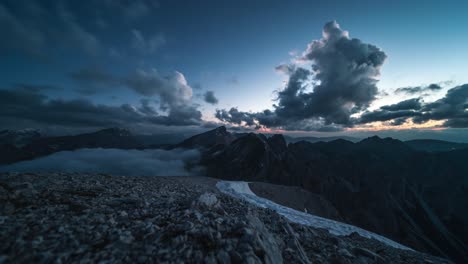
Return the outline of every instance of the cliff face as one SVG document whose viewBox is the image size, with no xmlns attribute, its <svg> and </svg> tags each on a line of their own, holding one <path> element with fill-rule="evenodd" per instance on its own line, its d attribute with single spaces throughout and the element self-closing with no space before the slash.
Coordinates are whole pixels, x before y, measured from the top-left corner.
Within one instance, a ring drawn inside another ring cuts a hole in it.
<svg viewBox="0 0 468 264">
<path fill-rule="evenodd" d="M 76 262 L 80 261 L 93 262 L 105 261 L 114 263 L 133 262 L 147 262 L 270 263 L 423 263 L 448 263 L 448 261 L 414 251 L 401 250 L 390 247 L 377 241 L 363 238 L 355 234 L 344 236 L 334 236 L 324 230 L 291 223 L 270 210 L 262 209 L 220 193 L 215 186 L 217 181 L 211 178 L 195 177 L 134 177 L 99 175 L 57 174 L 0 174 L 0 241 L 0 261 L 7 263 L 53 262 Z"/>
</svg>

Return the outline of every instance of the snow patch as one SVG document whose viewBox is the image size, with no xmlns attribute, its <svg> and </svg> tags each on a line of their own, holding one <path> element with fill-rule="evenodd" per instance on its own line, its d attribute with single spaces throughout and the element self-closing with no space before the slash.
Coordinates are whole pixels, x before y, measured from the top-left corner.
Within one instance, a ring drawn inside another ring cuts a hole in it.
<svg viewBox="0 0 468 264">
<path fill-rule="evenodd" d="M 299 211 L 283 206 L 261 197 L 259 197 L 252 192 L 247 182 L 239 181 L 219 181 L 216 185 L 219 190 L 224 193 L 233 197 L 245 200 L 246 201 L 262 208 L 272 209 L 292 222 L 300 224 L 328 230 L 329 233 L 339 236 L 347 236 L 354 232 L 365 238 L 374 239 L 395 248 L 406 250 L 413 250 L 392 240 L 355 226 L 336 221 Z"/>
</svg>

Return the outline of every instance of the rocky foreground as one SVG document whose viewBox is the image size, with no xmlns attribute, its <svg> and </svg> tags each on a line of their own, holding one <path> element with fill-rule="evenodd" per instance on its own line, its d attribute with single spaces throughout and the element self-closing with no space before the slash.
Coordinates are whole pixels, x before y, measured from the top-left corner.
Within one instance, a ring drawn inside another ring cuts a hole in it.
<svg viewBox="0 0 468 264">
<path fill-rule="evenodd" d="M 398 250 L 376 241 L 363 238 L 355 234 L 343 237 L 336 237 L 323 230 L 292 224 L 272 211 L 255 207 L 243 201 L 232 198 L 221 193 L 215 187 L 217 180 L 203 177 L 136 177 L 72 174 L 0 174 L 0 263 L 28 263 L 107 262 L 112 263 L 131 262 L 146 263 L 150 262 L 231 263 L 391 263 L 450 263 L 445 260 L 414 251 Z"/>
</svg>

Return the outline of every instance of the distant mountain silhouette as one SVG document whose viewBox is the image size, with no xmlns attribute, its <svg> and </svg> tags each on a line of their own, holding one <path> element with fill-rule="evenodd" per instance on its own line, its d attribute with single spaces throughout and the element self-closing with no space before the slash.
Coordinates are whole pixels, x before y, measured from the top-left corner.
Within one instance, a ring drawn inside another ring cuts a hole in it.
<svg viewBox="0 0 468 264">
<path fill-rule="evenodd" d="M 31 159 L 61 151 L 68 151 L 83 148 L 110 148 L 129 149 L 142 148 L 142 144 L 127 130 L 118 128 L 109 128 L 92 133 L 82 134 L 74 136 L 46 137 L 40 137 L 21 147 L 18 147 L 12 144 L 6 144 L 0 145 L 0 164 L 12 163 L 18 161 Z"/>
<path fill-rule="evenodd" d="M 358 138 L 346 136 L 325 137 L 300 137 L 284 136 L 285 140 L 289 143 L 295 143 L 301 141 L 307 141 L 312 143 L 321 142 L 328 142 L 340 139 L 346 140 L 352 142 L 357 142 L 361 140 Z"/>
<path fill-rule="evenodd" d="M 179 144 L 174 145 L 174 147 L 191 148 L 201 147 L 206 148 L 212 147 L 219 144 L 225 145 L 230 143 L 237 137 L 229 132 L 228 132 L 225 126 L 221 126 L 213 130 L 193 136 L 185 140 Z"/>
<path fill-rule="evenodd" d="M 413 140 L 405 141 L 405 144 L 409 145 L 412 148 L 416 150 L 431 152 L 451 151 L 452 150 L 468 148 L 468 143 L 458 143 L 439 140 L 425 139 L 416 139 L 418 140 Z"/>
<path fill-rule="evenodd" d="M 26 129 L 22 130 L 1 130 L 0 133 L 0 145 L 6 145 L 8 144 L 13 145 L 16 147 L 21 147 L 30 143 L 34 140 L 35 140 L 41 137 L 41 133 L 37 130 L 31 129 Z"/>
</svg>

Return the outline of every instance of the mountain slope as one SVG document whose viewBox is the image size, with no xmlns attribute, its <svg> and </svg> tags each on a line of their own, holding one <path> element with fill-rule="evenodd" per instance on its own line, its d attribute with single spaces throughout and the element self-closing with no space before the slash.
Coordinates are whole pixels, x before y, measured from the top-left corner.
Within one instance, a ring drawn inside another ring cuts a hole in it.
<svg viewBox="0 0 468 264">
<path fill-rule="evenodd" d="M 205 151 L 201 163 L 207 167 L 208 176 L 231 180 L 258 181 L 301 187 L 331 202 L 345 222 L 349 223 L 386 236 L 410 247 L 442 256 L 449 256 L 455 260 L 463 262 L 468 260 L 468 254 L 466 247 L 468 221 L 463 207 L 467 205 L 468 198 L 467 185 L 468 166 L 466 162 L 467 152 L 463 150 L 432 154 L 416 151 L 403 142 L 394 139 L 373 137 L 354 143 L 344 140 L 314 143 L 303 141 L 284 146 L 283 140 L 272 140 L 260 134 L 248 134 L 227 145 L 219 145 Z"/>
</svg>

